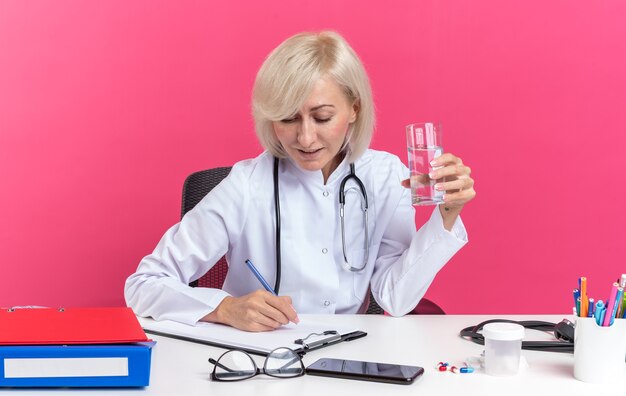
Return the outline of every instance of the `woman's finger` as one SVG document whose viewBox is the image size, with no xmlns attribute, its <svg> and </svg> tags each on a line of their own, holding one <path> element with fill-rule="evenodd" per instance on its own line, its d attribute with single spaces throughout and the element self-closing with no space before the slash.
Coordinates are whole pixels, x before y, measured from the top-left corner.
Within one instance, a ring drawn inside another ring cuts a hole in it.
<svg viewBox="0 0 626 396">
<path fill-rule="evenodd" d="M 455 164 L 453 165 L 449 165 L 442 168 L 437 169 L 433 169 L 429 174 L 430 178 L 437 180 L 444 178 L 452 178 L 451 180 L 457 179 L 462 176 L 470 176 L 471 170 L 469 167 L 462 164 Z"/>
<path fill-rule="evenodd" d="M 443 182 L 435 184 L 435 190 L 440 191 L 449 191 L 453 192 L 460 191 L 470 188 L 470 184 L 468 183 L 468 179 L 460 178 L 455 180 Z"/>
<path fill-rule="evenodd" d="M 457 164 L 462 165 L 463 163 L 462 159 L 458 157 L 451 153 L 443 153 L 442 155 L 436 158 L 431 162 L 431 166 L 435 167 L 444 166 L 452 164 Z"/>
</svg>

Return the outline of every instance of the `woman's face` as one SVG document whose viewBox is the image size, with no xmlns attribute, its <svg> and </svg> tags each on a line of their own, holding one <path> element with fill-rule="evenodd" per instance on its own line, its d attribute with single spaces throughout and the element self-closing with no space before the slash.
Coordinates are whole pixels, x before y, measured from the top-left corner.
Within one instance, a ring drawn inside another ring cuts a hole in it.
<svg viewBox="0 0 626 396">
<path fill-rule="evenodd" d="M 356 120 L 357 114 L 357 105 L 350 102 L 338 84 L 328 77 L 323 77 L 314 84 L 313 91 L 297 114 L 293 118 L 272 122 L 276 136 L 289 156 L 304 170 L 322 170 L 324 182 L 343 159 L 338 154 L 344 142 L 350 124 Z"/>
</svg>

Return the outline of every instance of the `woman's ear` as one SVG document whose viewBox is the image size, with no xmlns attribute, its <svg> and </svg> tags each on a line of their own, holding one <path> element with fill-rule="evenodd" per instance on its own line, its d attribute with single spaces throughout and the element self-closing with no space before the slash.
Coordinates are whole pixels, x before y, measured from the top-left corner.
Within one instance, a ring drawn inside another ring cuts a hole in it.
<svg viewBox="0 0 626 396">
<path fill-rule="evenodd" d="M 360 103 L 359 99 L 357 99 L 353 102 L 352 106 L 352 110 L 349 122 L 352 123 L 356 121 L 358 114 L 360 110 Z"/>
</svg>

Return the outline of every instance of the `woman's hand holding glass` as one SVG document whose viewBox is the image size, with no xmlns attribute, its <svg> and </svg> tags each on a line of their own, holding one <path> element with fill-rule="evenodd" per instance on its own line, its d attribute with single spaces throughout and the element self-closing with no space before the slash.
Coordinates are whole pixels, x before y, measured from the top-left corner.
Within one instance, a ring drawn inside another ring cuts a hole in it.
<svg viewBox="0 0 626 396">
<path fill-rule="evenodd" d="M 470 167 L 464 165 L 462 159 L 451 153 L 445 153 L 433 160 L 431 164 L 435 169 L 429 174 L 430 178 L 437 181 L 435 189 L 441 191 L 445 191 L 444 200 L 445 206 L 450 208 L 455 207 L 462 207 L 474 198 L 476 194 L 474 187 L 474 180 L 470 177 L 471 171 Z"/>
<path fill-rule="evenodd" d="M 240 297 L 234 297 L 230 296 L 225 298 L 214 311 L 207 315 L 202 320 L 206 321 L 226 324 L 242 330 L 254 332 L 268 331 L 273 330 L 289 323 L 289 322 L 298 323 L 299 321 L 297 314 L 292 305 L 291 297 L 285 296 L 276 296 L 269 292 L 264 290 L 259 290 Z"/>
<path fill-rule="evenodd" d="M 451 153 L 445 153 L 431 161 L 432 169 L 428 176 L 432 179 L 436 180 L 435 189 L 439 191 L 446 191 L 443 198 L 444 203 L 439 206 L 444 222 L 444 226 L 447 230 L 451 230 L 456 219 L 464 205 L 475 197 L 476 193 L 474 189 L 474 180 L 471 176 L 471 168 L 467 166 L 463 163 L 462 159 Z M 407 188 L 410 188 L 410 179 L 402 180 L 402 185 Z"/>
<path fill-rule="evenodd" d="M 476 194 L 474 187 L 474 181 L 470 176 L 471 172 L 471 168 L 463 164 L 462 159 L 451 153 L 445 153 L 430 162 L 433 169 L 429 175 L 430 179 L 435 179 L 437 183 L 434 188 L 439 191 L 445 191 L 444 201 L 446 207 L 461 207 L 474 198 Z M 407 188 L 410 188 L 410 179 L 402 180 L 402 185 Z"/>
</svg>

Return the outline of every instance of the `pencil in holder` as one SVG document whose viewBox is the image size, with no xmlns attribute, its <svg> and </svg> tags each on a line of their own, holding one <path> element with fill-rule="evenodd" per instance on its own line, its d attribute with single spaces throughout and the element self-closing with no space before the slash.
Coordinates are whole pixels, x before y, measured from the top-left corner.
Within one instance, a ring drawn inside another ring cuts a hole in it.
<svg viewBox="0 0 626 396">
<path fill-rule="evenodd" d="M 574 377 L 581 381 L 593 383 L 609 383 L 623 379 L 626 374 L 626 319 L 615 319 L 611 326 L 599 326 L 594 318 L 588 317 L 577 317 L 575 329 L 574 360 Z"/>
</svg>

